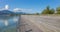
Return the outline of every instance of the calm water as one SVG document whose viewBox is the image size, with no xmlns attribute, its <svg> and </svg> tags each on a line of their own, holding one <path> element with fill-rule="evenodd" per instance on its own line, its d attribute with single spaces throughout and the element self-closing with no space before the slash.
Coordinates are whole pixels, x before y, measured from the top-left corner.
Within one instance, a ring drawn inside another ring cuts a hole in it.
<svg viewBox="0 0 60 32">
<path fill-rule="evenodd" d="M 16 32 L 17 24 L 19 17 L 20 16 L 0 16 L 0 32 Z"/>
</svg>

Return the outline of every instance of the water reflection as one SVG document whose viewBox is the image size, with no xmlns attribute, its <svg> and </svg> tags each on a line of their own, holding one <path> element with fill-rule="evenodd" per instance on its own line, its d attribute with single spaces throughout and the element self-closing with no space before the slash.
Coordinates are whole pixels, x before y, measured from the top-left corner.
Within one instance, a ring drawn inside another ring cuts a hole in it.
<svg viewBox="0 0 60 32">
<path fill-rule="evenodd" d="M 17 25 L 16 27 L 19 17 L 20 16 L 0 16 L 0 32 L 16 32 L 16 29 Z"/>
<path fill-rule="evenodd" d="M 13 21 L 16 22 L 18 21 L 18 17 L 14 17 Z"/>
<path fill-rule="evenodd" d="M 8 21 L 6 19 L 4 22 L 5 26 L 8 26 Z"/>
</svg>

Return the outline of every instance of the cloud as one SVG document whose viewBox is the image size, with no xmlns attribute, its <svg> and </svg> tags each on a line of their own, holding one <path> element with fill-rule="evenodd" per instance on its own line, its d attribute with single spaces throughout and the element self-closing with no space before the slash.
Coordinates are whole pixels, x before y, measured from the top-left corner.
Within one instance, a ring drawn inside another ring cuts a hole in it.
<svg viewBox="0 0 60 32">
<path fill-rule="evenodd" d="M 32 9 L 24 9 L 20 8 L 16 8 L 12 10 L 14 11 L 12 12 L 32 12 Z"/>
<path fill-rule="evenodd" d="M 5 5 L 5 9 L 8 10 L 9 8 L 9 6 L 7 5 Z"/>
<path fill-rule="evenodd" d="M 4 10 L 8 10 L 9 8 L 8 4 L 7 6 L 6 4 L 4 8 L 0 8 L 0 11 Z"/>
<path fill-rule="evenodd" d="M 23 10 L 19 8 L 15 8 L 14 10 L 13 8 L 13 12 L 19 12 Z"/>
<path fill-rule="evenodd" d="M 5 9 L 0 9 L 0 11 L 4 10 Z"/>
</svg>

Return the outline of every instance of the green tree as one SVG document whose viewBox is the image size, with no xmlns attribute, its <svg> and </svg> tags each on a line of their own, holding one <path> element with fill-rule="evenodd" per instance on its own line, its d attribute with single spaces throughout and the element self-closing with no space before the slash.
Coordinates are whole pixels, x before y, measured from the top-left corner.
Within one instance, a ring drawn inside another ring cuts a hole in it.
<svg viewBox="0 0 60 32">
<path fill-rule="evenodd" d="M 39 13 L 36 13 L 36 15 L 39 15 Z"/>
<path fill-rule="evenodd" d="M 58 7 L 56 8 L 57 14 L 60 14 L 60 7 Z"/>
<path fill-rule="evenodd" d="M 52 8 L 50 11 L 50 14 L 54 14 L 55 12 L 56 11 Z"/>
<path fill-rule="evenodd" d="M 50 7 L 48 6 L 47 5 L 46 9 L 43 10 L 42 14 L 49 14 Z"/>
<path fill-rule="evenodd" d="M 43 14 L 49 14 L 49 11 L 46 9 L 44 9 L 42 13 Z"/>
<path fill-rule="evenodd" d="M 50 9 L 50 6 L 47 6 L 46 9 L 45 8 L 42 12 L 42 14 L 53 14 L 55 10 L 54 9 Z"/>
</svg>

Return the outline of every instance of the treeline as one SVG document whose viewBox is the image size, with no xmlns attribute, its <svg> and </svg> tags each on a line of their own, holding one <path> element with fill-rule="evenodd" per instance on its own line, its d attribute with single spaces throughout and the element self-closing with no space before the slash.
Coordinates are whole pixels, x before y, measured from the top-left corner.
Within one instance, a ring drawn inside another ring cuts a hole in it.
<svg viewBox="0 0 60 32">
<path fill-rule="evenodd" d="M 25 14 L 23 15 L 35 15 L 46 14 L 60 14 L 60 6 L 55 9 L 54 8 L 50 8 L 50 6 L 48 6 L 44 9 L 43 10 L 41 13 L 36 12 L 38 13 L 27 14 L 29 13 Z"/>
<path fill-rule="evenodd" d="M 55 10 L 54 8 L 50 9 L 50 6 L 47 6 L 42 12 L 41 14 L 60 14 L 60 7 L 57 7 Z"/>
</svg>

